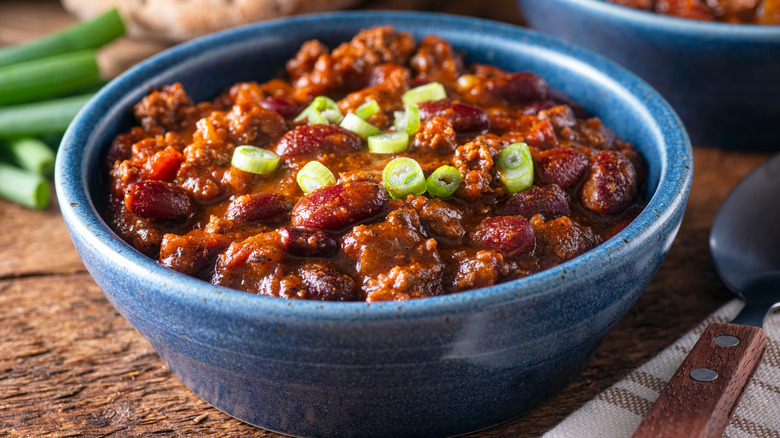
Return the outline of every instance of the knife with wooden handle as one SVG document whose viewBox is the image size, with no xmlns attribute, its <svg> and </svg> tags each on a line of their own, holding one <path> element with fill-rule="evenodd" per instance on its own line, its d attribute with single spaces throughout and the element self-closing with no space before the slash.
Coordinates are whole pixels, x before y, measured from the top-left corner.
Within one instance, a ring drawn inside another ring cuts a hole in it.
<svg viewBox="0 0 780 438">
<path fill-rule="evenodd" d="M 707 328 L 661 394 L 632 437 L 637 438 L 682 437 L 721 437 L 732 414 L 763 357 L 766 347 L 766 336 L 762 328 L 734 324 L 712 323 Z"/>
</svg>

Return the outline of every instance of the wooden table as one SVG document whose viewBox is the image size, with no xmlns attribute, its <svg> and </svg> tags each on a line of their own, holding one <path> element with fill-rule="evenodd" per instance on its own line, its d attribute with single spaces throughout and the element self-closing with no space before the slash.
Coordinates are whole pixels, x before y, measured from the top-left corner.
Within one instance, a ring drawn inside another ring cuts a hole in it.
<svg viewBox="0 0 780 438">
<path fill-rule="evenodd" d="M 180 383 L 144 339 L 111 306 L 82 265 L 68 237 L 56 203 L 44 212 L 31 211 L 0 199 L 0 436 L 170 436 L 275 437 L 279 435 L 249 426 L 207 405 Z M 696 147 L 694 151 L 696 172 L 687 211 L 676 241 L 649 288 L 594 355 L 587 368 L 565 390 L 531 413 L 496 427 L 469 436 L 478 437 L 531 437 L 540 435 L 631 370 L 650 359 L 731 297 L 713 271 L 708 249 L 708 232 L 714 213 L 731 188 L 752 169 L 768 158 L 770 154 L 729 152 Z M 54 1 L 3 0 L 0 4 L 0 45 L 28 40 L 74 22 Z M 123 40 L 101 52 L 101 61 L 109 74 L 114 74 L 164 47 L 161 43 Z M 518 21 L 519 17 L 509 1 L 481 8 L 468 1 L 432 2 L 428 8 Z M 367 7 L 382 6 L 382 2 L 373 1 Z"/>
</svg>

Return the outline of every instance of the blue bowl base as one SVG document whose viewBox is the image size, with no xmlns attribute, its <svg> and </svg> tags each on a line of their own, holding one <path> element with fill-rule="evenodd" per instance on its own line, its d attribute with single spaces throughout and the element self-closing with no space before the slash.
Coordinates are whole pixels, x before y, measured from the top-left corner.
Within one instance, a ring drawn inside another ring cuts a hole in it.
<svg viewBox="0 0 780 438">
<path fill-rule="evenodd" d="M 511 420 L 529 412 L 565 388 L 585 367 L 589 358 L 605 337 L 606 332 L 585 344 L 573 348 L 566 354 L 553 360 L 537 364 L 531 370 L 488 370 L 472 365 L 473 381 L 463 381 L 457 388 L 436 380 L 435 375 L 428 376 L 430 382 L 424 385 L 360 388 L 344 384 L 344 376 L 349 374 L 349 370 L 337 370 L 330 380 L 334 385 L 311 387 L 302 384 L 281 383 L 239 376 L 227 370 L 220 369 L 169 350 L 159 345 L 153 345 L 177 378 L 202 399 L 221 411 L 242 421 L 264 429 L 297 437 L 345 437 L 360 436 L 383 437 L 414 436 L 455 436 L 486 429 Z M 486 381 L 482 373 L 492 373 L 497 386 L 487 387 L 477 382 Z M 326 400 L 326 404 L 316 404 L 312 400 Z"/>
</svg>

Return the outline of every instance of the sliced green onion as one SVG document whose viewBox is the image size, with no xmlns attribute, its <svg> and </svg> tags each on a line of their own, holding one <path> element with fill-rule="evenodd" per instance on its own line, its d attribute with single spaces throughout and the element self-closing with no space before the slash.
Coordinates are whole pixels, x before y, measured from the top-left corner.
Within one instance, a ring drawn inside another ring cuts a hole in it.
<svg viewBox="0 0 780 438">
<path fill-rule="evenodd" d="M 308 120 L 308 124 L 329 124 L 329 120 L 324 117 L 320 111 L 312 110 L 308 112 L 305 118 Z"/>
<path fill-rule="evenodd" d="M 459 188 L 461 181 L 461 174 L 454 166 L 445 165 L 436 169 L 426 180 L 427 190 L 429 194 L 435 197 L 445 198 L 450 196 Z"/>
<path fill-rule="evenodd" d="M 420 195 L 426 192 L 426 181 L 422 169 L 417 161 L 411 158 L 405 157 L 399 157 L 389 162 L 385 167 L 383 171 L 383 183 L 392 198 L 397 199 L 410 194 Z"/>
<path fill-rule="evenodd" d="M 36 136 L 40 134 L 55 133 L 63 133 L 77 113 L 88 101 L 93 95 L 87 94 L 46 101 L 9 106 L 0 108 L 0 137 Z"/>
<path fill-rule="evenodd" d="M 401 152 L 408 147 L 409 139 L 409 135 L 404 132 L 388 132 L 368 137 L 368 150 L 373 153 L 385 154 Z"/>
<path fill-rule="evenodd" d="M 52 149 L 42 141 L 36 138 L 16 138 L 0 144 L 0 149 L 16 164 L 23 168 L 37 173 L 46 176 L 51 174 L 54 167 L 55 155 Z"/>
<path fill-rule="evenodd" d="M 99 80 L 99 67 L 93 50 L 85 50 L 11 65 L 0 68 L 0 106 L 4 105 L 28 102 L 59 95 L 67 92 L 84 88 Z"/>
<path fill-rule="evenodd" d="M 309 193 L 319 188 L 336 184 L 336 180 L 332 172 L 324 165 L 317 161 L 310 161 L 302 168 L 297 172 L 296 180 L 301 189 L 306 193 Z"/>
<path fill-rule="evenodd" d="M 383 133 L 382 131 L 364 120 L 358 116 L 352 113 L 348 113 L 343 119 L 339 126 L 355 133 L 364 139 L 366 139 L 372 136 Z"/>
<path fill-rule="evenodd" d="M 61 31 L 31 42 L 7 47 L 0 49 L 0 66 L 8 65 L 40 58 L 87 49 L 96 49 L 123 35 L 125 31 L 124 25 L 116 9 L 112 9 L 88 21 L 73 26 Z"/>
<path fill-rule="evenodd" d="M 533 184 L 534 176 L 534 171 L 533 162 L 529 148 L 526 143 L 515 143 L 505 148 L 500 154 L 496 163 L 499 177 L 508 189 L 510 193 L 516 193 L 529 187 Z"/>
<path fill-rule="evenodd" d="M 354 114 L 364 120 L 367 119 L 380 111 L 380 108 L 376 100 L 372 100 L 361 105 L 354 111 Z"/>
<path fill-rule="evenodd" d="M 278 155 L 271 151 L 253 146 L 249 145 L 242 145 L 237 147 L 234 151 L 231 163 L 234 167 L 247 172 L 258 174 L 266 174 L 274 172 L 278 166 L 280 159 Z"/>
<path fill-rule="evenodd" d="M 329 108 L 320 112 L 323 117 L 330 123 L 336 124 L 343 120 L 343 116 L 341 112 L 338 108 Z"/>
<path fill-rule="evenodd" d="M 402 95 L 402 100 L 404 104 L 415 104 L 428 101 L 440 100 L 447 97 L 445 87 L 440 83 L 436 82 L 432 82 L 409 90 Z"/>
<path fill-rule="evenodd" d="M 8 164 L 0 163 L 0 196 L 27 207 L 41 210 L 47 208 L 50 198 L 50 187 L 48 181 L 39 174 L 24 170 Z"/>
<path fill-rule="evenodd" d="M 414 135 L 418 130 L 420 123 L 419 109 L 416 105 L 410 104 L 404 105 L 405 111 L 403 112 L 394 112 L 394 125 L 396 129 L 396 132 L 405 132 L 410 135 Z"/>
<path fill-rule="evenodd" d="M 308 107 L 303 110 L 293 121 L 298 122 L 308 118 L 309 124 L 324 124 L 331 123 L 335 124 L 340 122 L 343 117 L 341 112 L 336 102 L 326 96 L 317 96 Z"/>
</svg>

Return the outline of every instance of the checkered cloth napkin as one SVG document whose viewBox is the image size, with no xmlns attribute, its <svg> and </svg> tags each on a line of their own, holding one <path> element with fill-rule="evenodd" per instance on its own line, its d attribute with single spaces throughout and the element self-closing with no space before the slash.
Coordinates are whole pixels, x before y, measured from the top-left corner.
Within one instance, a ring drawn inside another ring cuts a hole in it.
<svg viewBox="0 0 780 438">
<path fill-rule="evenodd" d="M 542 438 L 623 438 L 631 436 L 645 415 L 710 322 L 729 322 L 737 315 L 743 306 L 743 302 L 736 299 L 726 304 L 656 357 L 635 370 L 587 403 L 545 434 Z M 780 438 L 780 312 L 776 311 L 767 316 L 763 325 L 767 335 L 767 351 L 723 435 L 730 438 Z"/>
</svg>

